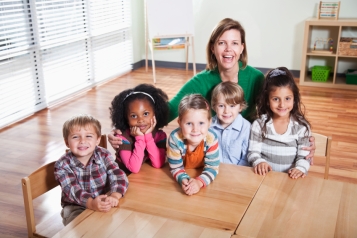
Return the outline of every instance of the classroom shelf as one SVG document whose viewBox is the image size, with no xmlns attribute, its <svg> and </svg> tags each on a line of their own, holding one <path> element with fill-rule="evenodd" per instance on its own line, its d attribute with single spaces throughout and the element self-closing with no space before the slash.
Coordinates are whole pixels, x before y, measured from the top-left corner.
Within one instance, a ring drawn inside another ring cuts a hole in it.
<svg viewBox="0 0 357 238">
<path fill-rule="evenodd" d="M 300 85 L 316 87 L 341 88 L 355 90 L 357 89 L 357 85 L 346 84 L 346 80 L 345 77 L 337 76 L 337 74 L 345 70 L 342 63 L 345 62 L 351 68 L 357 69 L 357 56 L 351 56 L 339 55 L 338 48 L 341 37 L 349 37 L 344 35 L 346 30 L 350 30 L 353 32 L 357 32 L 357 19 L 324 20 L 320 19 L 312 18 L 305 21 L 305 28 L 303 46 L 302 59 L 300 75 Z M 311 78 L 311 68 L 315 65 L 331 66 L 331 74 L 326 82 L 314 82 Z M 326 52 L 313 52 L 313 46 L 316 41 L 315 37 L 320 34 L 325 38 L 332 38 L 334 42 L 333 45 L 333 49 L 332 53 Z"/>
</svg>

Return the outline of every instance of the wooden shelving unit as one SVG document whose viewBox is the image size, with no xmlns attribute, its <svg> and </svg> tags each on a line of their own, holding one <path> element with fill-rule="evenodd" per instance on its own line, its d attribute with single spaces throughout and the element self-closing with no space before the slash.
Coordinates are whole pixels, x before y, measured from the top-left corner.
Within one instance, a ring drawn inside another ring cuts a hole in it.
<svg viewBox="0 0 357 238">
<path fill-rule="evenodd" d="M 308 86 L 351 89 L 355 90 L 357 89 L 357 85 L 346 84 L 345 77 L 342 77 L 338 74 L 341 63 L 346 62 L 350 65 L 353 65 L 354 69 L 357 69 L 357 56 L 347 56 L 339 55 L 338 48 L 341 37 L 351 37 L 344 35 L 344 30 L 352 30 L 353 32 L 357 32 L 357 19 L 350 19 L 328 20 L 312 18 L 305 21 L 305 26 L 303 47 L 301 68 L 300 75 L 300 85 Z M 334 41 L 332 54 L 320 53 L 312 52 L 315 39 L 312 39 L 315 31 L 320 31 L 324 33 L 326 38 L 332 38 Z M 322 62 L 321 65 L 331 66 L 332 72 L 326 82 L 316 82 L 312 81 L 310 68 L 314 66 L 314 62 Z"/>
</svg>

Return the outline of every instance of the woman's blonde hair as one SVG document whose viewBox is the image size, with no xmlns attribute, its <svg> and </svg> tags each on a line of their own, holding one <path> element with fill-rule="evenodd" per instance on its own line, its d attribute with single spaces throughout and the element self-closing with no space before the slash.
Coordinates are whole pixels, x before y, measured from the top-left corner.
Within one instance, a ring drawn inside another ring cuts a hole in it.
<svg viewBox="0 0 357 238">
<path fill-rule="evenodd" d="M 245 31 L 244 29 L 239 22 L 234 20 L 230 18 L 225 18 L 219 22 L 213 30 L 212 32 L 206 48 L 206 52 L 207 62 L 206 69 L 208 70 L 212 70 L 216 68 L 217 66 L 217 60 L 215 56 L 212 52 L 212 47 L 222 35 L 225 32 L 229 30 L 234 29 L 239 31 L 241 36 L 241 42 L 244 46 L 244 48 L 242 52 L 239 60 L 242 62 L 242 67 L 245 68 L 247 64 L 248 59 L 247 50 L 247 46 L 245 40 Z"/>
<path fill-rule="evenodd" d="M 217 85 L 214 89 L 212 93 L 211 104 L 213 109 L 217 104 L 218 100 L 218 99 L 221 94 L 224 98 L 226 103 L 229 104 L 235 104 L 233 105 L 239 104 L 242 110 L 246 109 L 248 105 L 247 104 L 244 98 L 244 94 L 243 89 L 236 83 L 232 83 L 234 82 L 226 81 L 228 82 L 223 82 Z"/>
<path fill-rule="evenodd" d="M 89 126 L 92 126 L 94 129 L 98 137 L 98 139 L 101 135 L 101 125 L 99 121 L 93 117 L 89 115 L 83 114 L 78 115 L 74 116 L 65 122 L 63 126 L 63 137 L 66 141 L 67 140 L 69 135 L 74 129 L 79 127 L 80 128 L 84 127 L 85 128 Z"/>
<path fill-rule="evenodd" d="M 212 119 L 211 118 L 211 112 L 210 108 L 209 103 L 202 95 L 198 94 L 189 94 L 182 98 L 182 99 L 179 105 L 178 112 L 178 118 L 181 120 L 186 113 L 189 109 L 199 109 L 206 110 L 208 115 L 208 120 Z"/>
</svg>

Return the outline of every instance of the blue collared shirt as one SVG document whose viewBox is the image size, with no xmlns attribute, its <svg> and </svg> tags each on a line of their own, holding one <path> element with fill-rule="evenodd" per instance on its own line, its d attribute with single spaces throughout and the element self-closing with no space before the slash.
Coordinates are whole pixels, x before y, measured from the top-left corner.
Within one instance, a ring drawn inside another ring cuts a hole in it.
<svg viewBox="0 0 357 238">
<path fill-rule="evenodd" d="M 214 116 L 212 119 L 211 129 L 217 134 L 219 143 L 219 154 L 220 162 L 224 163 L 240 165 L 246 166 L 250 166 L 247 160 L 247 154 L 251 124 L 239 114 L 232 124 L 225 128 L 220 125 L 217 116 Z"/>
</svg>

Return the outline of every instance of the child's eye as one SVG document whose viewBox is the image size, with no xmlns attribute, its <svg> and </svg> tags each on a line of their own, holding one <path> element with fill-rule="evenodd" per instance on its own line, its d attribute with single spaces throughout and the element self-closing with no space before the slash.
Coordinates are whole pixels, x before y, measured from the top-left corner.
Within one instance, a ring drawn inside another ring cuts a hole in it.
<svg viewBox="0 0 357 238">
<path fill-rule="evenodd" d="M 285 99 L 288 101 L 292 99 L 289 97 Z"/>
<path fill-rule="evenodd" d="M 149 112 L 145 112 L 144 115 L 144 116 L 148 116 L 149 114 Z"/>
<path fill-rule="evenodd" d="M 90 135 L 87 135 L 87 138 L 92 138 L 94 136 Z"/>
<path fill-rule="evenodd" d="M 130 115 L 130 117 L 135 119 L 136 118 L 138 117 L 135 115 Z"/>
<path fill-rule="evenodd" d="M 220 104 L 221 105 L 218 105 L 219 108 L 223 108 L 224 106 Z"/>
<path fill-rule="evenodd" d="M 230 107 L 233 108 L 237 106 L 237 104 L 231 104 Z"/>
<path fill-rule="evenodd" d="M 77 136 L 72 136 L 72 139 L 77 139 L 79 137 Z"/>
<path fill-rule="evenodd" d="M 204 125 L 205 123 L 204 122 L 200 122 L 200 125 Z"/>
<path fill-rule="evenodd" d="M 187 122 L 187 123 L 185 124 L 189 126 L 193 124 L 191 122 Z"/>
</svg>

